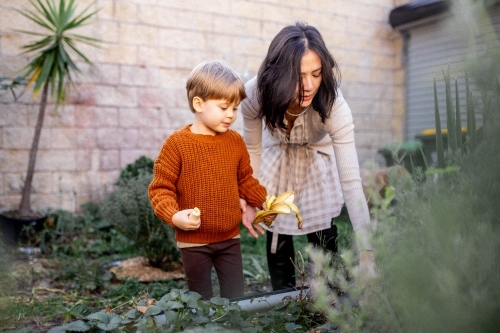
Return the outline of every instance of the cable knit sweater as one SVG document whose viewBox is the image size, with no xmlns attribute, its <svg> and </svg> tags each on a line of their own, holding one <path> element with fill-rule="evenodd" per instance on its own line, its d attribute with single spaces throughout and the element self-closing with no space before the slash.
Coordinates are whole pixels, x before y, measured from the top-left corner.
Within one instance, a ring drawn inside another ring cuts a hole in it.
<svg viewBox="0 0 500 333">
<path fill-rule="evenodd" d="M 240 196 L 252 206 L 260 208 L 265 200 L 266 190 L 252 175 L 253 171 L 250 165 L 250 158 L 243 140 L 240 134 L 232 130 L 214 136 L 195 134 L 190 131 L 190 124 L 168 136 L 154 164 L 154 177 L 148 189 L 149 197 L 156 216 L 174 227 L 176 231 L 176 240 L 180 242 L 202 244 L 220 242 L 239 235 L 239 223 L 242 217 L 239 200 Z M 185 231 L 175 227 L 172 223 L 172 217 L 177 211 L 198 207 L 201 212 L 201 227 L 197 230 Z"/>
</svg>

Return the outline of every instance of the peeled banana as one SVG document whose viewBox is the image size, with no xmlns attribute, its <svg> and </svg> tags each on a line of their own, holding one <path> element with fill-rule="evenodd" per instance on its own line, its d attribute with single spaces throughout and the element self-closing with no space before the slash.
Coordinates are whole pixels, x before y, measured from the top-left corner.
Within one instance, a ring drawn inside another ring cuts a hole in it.
<svg viewBox="0 0 500 333">
<path fill-rule="evenodd" d="M 253 223 L 256 224 L 262 222 L 267 226 L 270 227 L 272 223 L 266 222 L 264 218 L 267 216 L 277 214 L 289 214 L 292 210 L 296 215 L 299 229 L 303 228 L 302 227 L 302 218 L 299 211 L 298 207 L 293 203 L 294 197 L 294 191 L 287 191 L 277 196 L 271 195 L 266 196 L 265 204 L 266 210 L 261 210 L 256 213 Z"/>
<path fill-rule="evenodd" d="M 189 218 L 196 221 L 197 220 L 200 218 L 201 213 L 199 209 L 200 208 L 195 207 L 191 213 L 190 212 Z"/>
</svg>

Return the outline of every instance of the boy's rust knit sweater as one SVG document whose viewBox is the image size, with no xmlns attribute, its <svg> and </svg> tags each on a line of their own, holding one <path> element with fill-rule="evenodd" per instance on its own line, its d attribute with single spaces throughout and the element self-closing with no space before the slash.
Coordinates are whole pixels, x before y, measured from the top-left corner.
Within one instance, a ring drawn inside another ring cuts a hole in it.
<svg viewBox="0 0 500 333">
<path fill-rule="evenodd" d="M 250 165 L 250 159 L 244 142 L 240 134 L 231 130 L 214 136 L 195 134 L 190 131 L 190 124 L 169 136 L 165 141 L 154 166 L 154 177 L 148 189 L 149 197 L 155 213 L 162 220 L 175 227 L 172 223 L 172 217 L 177 211 L 197 207 L 201 210 L 201 225 L 198 230 L 186 231 L 176 228 L 176 240 L 181 242 L 202 244 L 218 242 L 233 238 L 239 234 L 239 225 L 242 216 L 240 207 L 239 198 L 243 198 L 252 206 L 260 208 L 265 200 L 266 190 L 252 175 L 253 171 Z"/>
</svg>

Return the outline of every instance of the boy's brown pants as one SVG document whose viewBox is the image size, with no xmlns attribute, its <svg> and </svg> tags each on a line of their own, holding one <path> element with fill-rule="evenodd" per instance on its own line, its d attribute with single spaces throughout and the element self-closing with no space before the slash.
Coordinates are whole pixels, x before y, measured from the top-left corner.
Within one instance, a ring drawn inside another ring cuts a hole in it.
<svg viewBox="0 0 500 333">
<path fill-rule="evenodd" d="M 240 242 L 239 238 L 224 241 L 195 247 L 181 248 L 180 250 L 189 291 L 198 292 L 204 300 L 209 300 L 213 295 L 211 274 L 213 266 L 215 268 L 219 282 L 220 290 L 220 297 L 225 298 L 234 298 L 243 296 L 244 292 L 244 281 L 242 260 Z"/>
</svg>

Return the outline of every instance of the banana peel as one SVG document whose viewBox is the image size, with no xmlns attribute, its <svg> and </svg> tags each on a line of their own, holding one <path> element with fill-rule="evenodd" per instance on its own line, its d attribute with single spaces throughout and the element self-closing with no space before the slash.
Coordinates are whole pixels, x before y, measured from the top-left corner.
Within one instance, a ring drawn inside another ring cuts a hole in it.
<svg viewBox="0 0 500 333">
<path fill-rule="evenodd" d="M 266 196 L 265 204 L 266 210 L 261 210 L 256 213 L 253 223 L 255 224 L 263 222 L 267 227 L 271 227 L 272 223 L 266 222 L 264 217 L 271 215 L 284 214 L 288 214 L 293 211 L 296 215 L 298 223 L 298 228 L 301 229 L 302 227 L 302 218 L 299 210 L 297 206 L 293 203 L 294 197 L 294 191 L 287 191 L 277 196 L 271 195 Z"/>
</svg>

